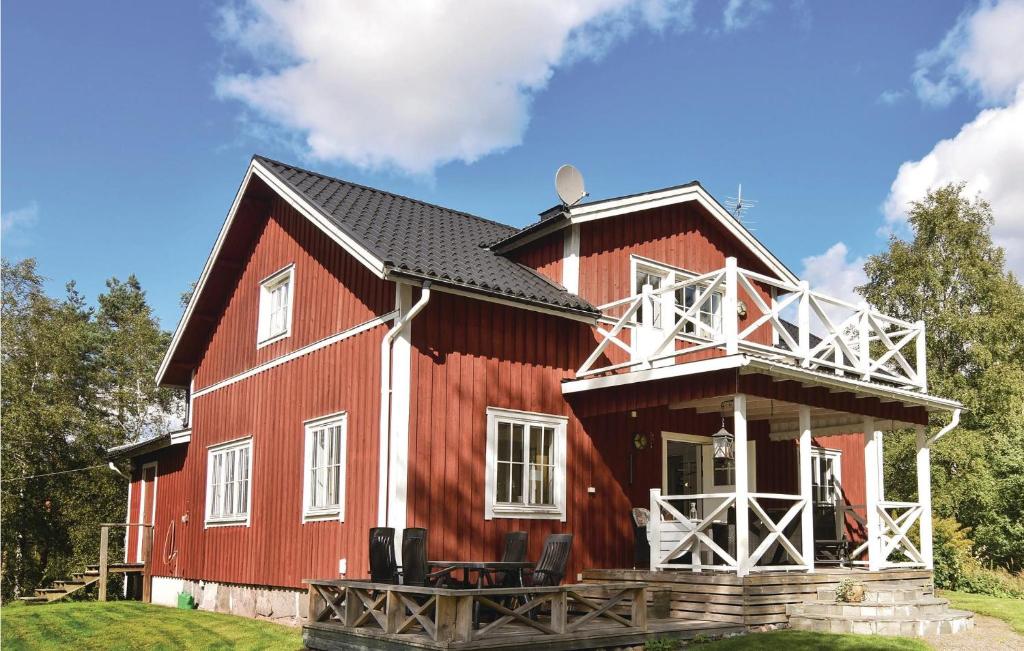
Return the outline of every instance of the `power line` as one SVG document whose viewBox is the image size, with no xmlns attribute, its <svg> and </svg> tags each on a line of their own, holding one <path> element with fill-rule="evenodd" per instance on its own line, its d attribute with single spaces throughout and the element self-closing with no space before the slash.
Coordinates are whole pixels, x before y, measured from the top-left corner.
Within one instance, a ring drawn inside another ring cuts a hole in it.
<svg viewBox="0 0 1024 651">
<path fill-rule="evenodd" d="M 2 479 L 0 482 L 6 483 L 11 482 L 51 476 L 59 475 L 88 470 L 102 467 L 104 468 L 108 467 L 108 464 L 98 464 L 92 466 L 48 473 L 44 473 L 35 475 L 24 476 L 16 478 Z"/>
</svg>

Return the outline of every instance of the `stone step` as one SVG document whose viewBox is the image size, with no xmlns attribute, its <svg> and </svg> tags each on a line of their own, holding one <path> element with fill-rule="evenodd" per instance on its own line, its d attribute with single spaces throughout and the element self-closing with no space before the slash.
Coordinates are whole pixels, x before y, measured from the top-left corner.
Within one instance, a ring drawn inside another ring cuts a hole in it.
<svg viewBox="0 0 1024 651">
<path fill-rule="evenodd" d="M 865 595 L 864 603 L 884 603 L 907 602 L 926 597 L 932 596 L 934 589 L 930 586 L 909 586 L 904 583 L 864 582 Z M 837 588 L 819 588 L 816 593 L 817 601 L 835 602 L 837 598 Z"/>
<path fill-rule="evenodd" d="M 944 613 L 949 605 L 948 600 L 934 597 L 923 597 L 912 601 L 900 601 L 889 603 L 868 602 L 856 603 L 841 603 L 820 601 L 789 605 L 789 615 L 811 615 L 861 617 L 907 617 L 926 616 Z"/>
<path fill-rule="evenodd" d="M 948 635 L 962 632 L 973 628 L 973 613 L 950 609 L 941 614 L 918 617 L 876 617 L 872 618 L 799 614 L 790 617 L 790 627 L 794 629 L 820 632 L 841 633 L 872 634 L 898 636 Z"/>
</svg>

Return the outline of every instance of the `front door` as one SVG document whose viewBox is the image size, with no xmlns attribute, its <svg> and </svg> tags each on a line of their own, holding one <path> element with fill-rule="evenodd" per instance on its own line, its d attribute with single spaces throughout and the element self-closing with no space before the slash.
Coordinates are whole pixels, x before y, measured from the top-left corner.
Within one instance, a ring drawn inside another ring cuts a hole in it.
<svg viewBox="0 0 1024 651">
<path fill-rule="evenodd" d="M 153 524 L 155 515 L 157 480 L 157 463 L 153 462 L 144 465 L 141 472 L 139 509 L 137 522 L 144 524 Z M 137 547 L 136 562 L 143 562 L 143 542 L 145 537 L 142 527 L 137 527 Z"/>
</svg>

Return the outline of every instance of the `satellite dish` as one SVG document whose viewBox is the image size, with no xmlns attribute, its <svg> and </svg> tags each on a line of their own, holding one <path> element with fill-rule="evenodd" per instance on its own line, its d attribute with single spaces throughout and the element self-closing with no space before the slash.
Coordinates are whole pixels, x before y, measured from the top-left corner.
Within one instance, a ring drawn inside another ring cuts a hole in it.
<svg viewBox="0 0 1024 651">
<path fill-rule="evenodd" d="M 586 196 L 582 174 L 572 164 L 564 164 L 557 170 L 555 178 L 555 185 L 557 194 L 565 206 L 573 206 Z"/>
</svg>

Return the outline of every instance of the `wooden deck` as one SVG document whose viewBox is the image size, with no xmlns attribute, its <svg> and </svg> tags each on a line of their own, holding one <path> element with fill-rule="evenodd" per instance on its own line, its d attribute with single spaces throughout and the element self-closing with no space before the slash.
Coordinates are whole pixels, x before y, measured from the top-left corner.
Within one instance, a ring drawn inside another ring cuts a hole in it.
<svg viewBox="0 0 1024 651">
<path fill-rule="evenodd" d="M 600 584 L 606 582 L 635 581 L 644 582 L 648 587 L 647 597 L 650 604 L 667 604 L 668 613 L 654 611 L 659 616 L 667 615 L 678 620 L 712 621 L 745 627 L 788 624 L 787 605 L 814 601 L 817 588 L 837 586 L 841 579 L 851 576 L 862 582 L 904 583 L 909 587 L 923 587 L 930 591 L 933 587 L 932 572 L 925 570 L 886 570 L 874 572 L 857 569 L 828 568 L 812 572 L 768 572 L 739 577 L 731 573 L 631 570 L 584 570 L 584 582 Z"/>
<path fill-rule="evenodd" d="M 527 647 L 534 651 L 554 651 L 639 646 L 649 639 L 668 638 L 687 640 L 700 636 L 714 637 L 745 632 L 745 626 L 694 620 L 660 619 L 649 621 L 647 632 L 616 631 L 600 624 L 590 624 L 575 632 L 556 636 L 538 635 L 530 628 L 519 624 L 510 625 L 506 631 L 489 639 L 463 642 L 438 643 L 422 633 L 412 633 L 389 635 L 378 629 L 367 628 L 347 629 L 336 623 L 310 623 L 303 627 L 303 637 L 306 648 L 320 650 L 351 649 L 362 651 L 396 651 L 400 649 L 511 649 Z"/>
<path fill-rule="evenodd" d="M 310 580 L 310 617 L 303 629 L 304 644 L 310 649 L 506 649 L 527 647 L 541 651 L 602 648 L 638 645 L 657 637 L 693 638 L 698 635 L 715 636 L 744 630 L 743 626 L 730 623 L 676 619 L 648 620 L 646 584 L 634 582 L 609 582 L 528 588 L 443 589 L 340 580 Z M 486 614 L 477 622 L 477 610 Z"/>
</svg>

